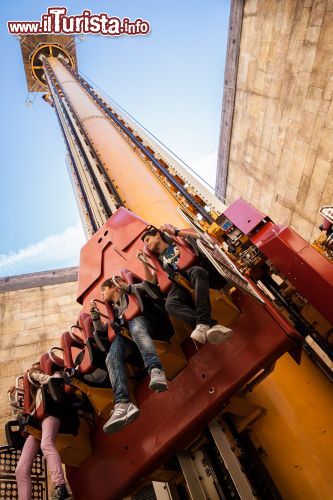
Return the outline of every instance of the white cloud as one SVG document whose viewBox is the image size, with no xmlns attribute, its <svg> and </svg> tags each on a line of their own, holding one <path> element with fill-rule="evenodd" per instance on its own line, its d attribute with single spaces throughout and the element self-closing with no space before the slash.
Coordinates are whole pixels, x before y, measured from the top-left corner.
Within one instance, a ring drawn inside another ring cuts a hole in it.
<svg viewBox="0 0 333 500">
<path fill-rule="evenodd" d="M 79 264 L 79 251 L 86 241 L 83 229 L 80 222 L 75 226 L 67 228 L 63 233 L 50 236 L 40 242 L 34 243 L 26 247 L 15 252 L 11 252 L 8 254 L 0 254 L 0 277 L 41 271 L 63 267 L 75 266 Z"/>
</svg>

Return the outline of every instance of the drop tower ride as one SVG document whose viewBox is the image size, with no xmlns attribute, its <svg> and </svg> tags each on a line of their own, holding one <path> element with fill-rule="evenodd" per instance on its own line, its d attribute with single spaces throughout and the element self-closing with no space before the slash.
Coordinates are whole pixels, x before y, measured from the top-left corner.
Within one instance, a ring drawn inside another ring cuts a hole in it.
<svg viewBox="0 0 333 500">
<path fill-rule="evenodd" d="M 54 109 L 66 144 L 68 169 L 87 236 L 93 236 L 119 207 L 127 208 L 157 227 L 167 221 L 180 228 L 187 225 L 177 209 L 181 208 L 212 233 L 217 232 L 226 206 L 185 169 L 181 163 L 121 108 L 96 91 L 78 72 L 74 37 L 46 35 L 21 36 L 20 43 L 29 92 L 43 92 L 43 97 Z M 291 360 L 284 357 L 273 373 L 263 384 L 259 384 L 248 397 L 249 401 L 268 409 L 267 413 L 254 421 L 254 435 L 260 449 L 262 442 L 265 448 L 264 462 L 272 478 L 281 489 L 293 493 L 293 498 L 318 498 L 313 493 L 320 490 L 323 497 L 332 491 L 328 481 L 327 450 L 322 438 L 314 429 L 324 428 L 329 404 L 329 383 L 308 360 L 298 369 Z M 308 442 L 303 436 L 310 436 L 314 452 L 307 457 L 308 463 L 295 471 L 295 463 L 301 463 L 304 456 L 308 451 Z M 312 408 L 313 392 L 317 392 L 314 418 L 301 418 L 305 408 Z M 287 383 L 297 376 L 300 389 L 296 392 Z M 302 496 L 303 488 L 312 493 L 309 497 Z M 307 384 L 310 379 L 310 390 Z"/>
</svg>

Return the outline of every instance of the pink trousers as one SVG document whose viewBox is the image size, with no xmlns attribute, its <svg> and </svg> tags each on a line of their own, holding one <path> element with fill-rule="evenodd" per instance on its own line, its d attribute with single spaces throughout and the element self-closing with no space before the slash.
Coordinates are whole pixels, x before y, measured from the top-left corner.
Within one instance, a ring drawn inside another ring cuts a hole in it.
<svg viewBox="0 0 333 500">
<path fill-rule="evenodd" d="M 51 479 L 55 486 L 65 483 L 63 471 L 59 454 L 55 446 L 55 441 L 60 425 L 60 420 L 54 416 L 49 416 L 42 421 L 42 437 L 41 442 L 30 434 L 25 443 L 19 461 L 16 468 L 16 475 L 19 500 L 31 500 L 32 492 L 31 470 L 33 462 L 37 455 L 40 446 L 47 463 L 48 468 L 50 472 Z"/>
</svg>

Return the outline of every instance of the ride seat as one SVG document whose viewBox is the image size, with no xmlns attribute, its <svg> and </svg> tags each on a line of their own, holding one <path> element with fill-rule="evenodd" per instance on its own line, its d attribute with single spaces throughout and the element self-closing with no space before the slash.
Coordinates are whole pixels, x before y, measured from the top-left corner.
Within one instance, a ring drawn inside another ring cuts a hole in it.
<svg viewBox="0 0 333 500">
<path fill-rule="evenodd" d="M 168 236 L 168 238 L 171 242 L 176 244 L 180 251 L 180 255 L 177 263 L 177 267 L 180 272 L 185 270 L 199 263 L 196 255 L 193 249 L 187 244 L 183 238 L 172 236 Z M 150 260 L 152 264 L 156 269 L 156 275 L 160 290 L 165 295 L 169 290 L 172 284 L 172 281 L 169 277 L 168 273 L 164 269 L 157 255 L 146 248 L 144 250 Z"/>
<path fill-rule="evenodd" d="M 77 366 L 77 375 L 74 376 L 70 385 L 65 387 L 66 392 L 72 392 L 78 389 L 85 394 L 99 416 L 107 416 L 112 408 L 113 402 L 113 395 L 105 365 L 105 353 L 98 349 L 94 339 L 91 335 L 92 329 L 92 323 L 90 315 L 86 313 L 81 313 L 79 319 L 79 324 L 85 326 L 85 330 L 80 326 L 76 325 L 72 327 L 70 332 L 65 332 L 61 338 L 61 343 L 64 353 L 64 361 L 65 367 L 71 369 Z M 99 366 L 103 366 L 102 370 Z"/>
<path fill-rule="evenodd" d="M 105 370 L 105 364 L 104 360 L 105 356 L 100 354 L 101 352 L 96 345 L 93 334 L 94 330 L 93 323 L 91 315 L 85 312 L 80 312 L 78 323 L 80 327 L 82 332 L 83 340 L 85 347 L 84 351 L 84 355 L 80 354 L 79 365 L 79 373 L 83 375 L 90 374 L 99 368 Z M 80 332 L 78 332 L 78 333 L 80 337 Z"/>
<path fill-rule="evenodd" d="M 23 379 L 24 397 L 24 415 L 34 417 L 37 421 L 41 421 L 42 419 L 46 417 L 46 404 L 44 392 L 39 384 L 32 381 L 31 377 L 29 375 L 29 369 L 25 374 Z M 32 395 L 32 391 L 40 391 L 41 399 L 39 405 L 36 407 L 34 403 L 34 399 Z"/>
<path fill-rule="evenodd" d="M 84 334 L 84 341 L 88 338 L 93 338 L 93 323 L 90 314 L 83 312 L 81 312 L 79 316 L 78 324 L 81 330 Z M 80 336 L 79 332 L 76 332 L 79 337 L 81 337 Z"/>
<path fill-rule="evenodd" d="M 64 363 L 64 367 L 71 369 L 75 367 L 75 361 L 77 357 L 81 353 L 84 348 L 84 336 L 83 332 L 81 337 L 72 331 L 71 332 L 67 331 L 61 335 L 61 346 L 63 350 Z"/>
<path fill-rule="evenodd" d="M 58 347 L 53 347 L 49 349 L 48 353 L 45 353 L 41 356 L 40 361 L 41 369 L 48 375 L 52 376 L 57 371 L 63 371 L 64 367 L 64 360 L 58 356 L 54 354 L 54 350 L 62 351 L 62 349 Z M 52 377 L 47 384 L 49 393 L 52 398 L 55 402 L 64 403 L 65 401 L 65 392 L 71 393 L 73 392 L 68 386 L 64 386 L 64 380 L 61 376 L 61 378 Z M 68 388 L 66 392 L 66 387 Z"/>
<path fill-rule="evenodd" d="M 45 373 L 49 375 L 53 375 L 54 372 L 58 370 L 62 370 L 64 367 L 64 360 L 52 353 L 52 357 L 50 356 L 50 352 L 52 349 L 47 353 L 44 353 L 40 358 L 40 364 L 41 368 L 44 372 Z"/>
<path fill-rule="evenodd" d="M 81 417 L 80 422 L 75 413 L 70 412 L 70 407 L 68 404 L 63 406 L 63 410 L 65 417 L 61 422 L 60 431 L 57 436 L 55 442 L 58 451 L 59 451 L 62 463 L 69 465 L 78 466 L 88 457 L 91 452 L 91 447 L 89 435 L 89 429 L 87 424 Z M 40 440 L 41 436 L 40 423 L 44 418 L 48 416 L 48 408 L 50 411 L 50 404 L 56 404 L 51 399 L 46 389 L 47 384 L 37 388 L 41 395 L 41 402 L 35 410 L 33 407 L 33 399 L 31 393 L 31 388 L 34 383 L 29 376 L 27 371 L 23 379 L 24 395 L 24 408 L 25 412 L 20 427 L 24 427 L 25 431 Z M 53 360 L 48 360 L 49 354 L 47 353 L 41 356 L 41 366 L 52 367 Z M 16 444 L 21 447 L 23 443 L 21 439 Z"/>
<path fill-rule="evenodd" d="M 85 335 L 83 331 L 81 338 L 72 331 L 63 333 L 61 337 L 61 345 L 64 352 L 64 356 L 65 368 L 71 369 L 76 368 L 78 376 L 80 376 L 89 383 L 100 385 L 107 381 L 107 377 L 105 363 L 105 353 L 99 350 L 94 338 L 92 337 L 83 340 Z"/>
<path fill-rule="evenodd" d="M 128 294 L 128 300 L 129 300 L 127 308 L 124 314 L 125 321 L 129 321 L 139 315 L 143 313 L 143 305 L 138 297 L 133 294 Z M 132 285 L 142 283 L 142 278 L 141 278 L 130 270 L 126 268 L 122 268 L 120 272 L 121 276 L 128 285 Z"/>
</svg>

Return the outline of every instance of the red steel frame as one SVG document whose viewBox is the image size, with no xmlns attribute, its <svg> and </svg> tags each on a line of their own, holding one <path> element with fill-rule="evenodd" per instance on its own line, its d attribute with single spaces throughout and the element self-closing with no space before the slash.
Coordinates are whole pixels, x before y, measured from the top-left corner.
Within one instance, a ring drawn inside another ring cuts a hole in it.
<svg viewBox="0 0 333 500">
<path fill-rule="evenodd" d="M 260 305 L 251 298 L 237 293 L 235 302 L 242 312 L 233 325 L 234 334 L 228 342 L 217 346 L 206 344 L 196 351 L 192 342 L 188 338 L 182 346 L 188 358 L 188 364 L 183 370 L 170 384 L 169 390 L 161 395 L 149 391 L 147 378 L 140 383 L 136 391 L 136 399 L 141 412 L 139 419 L 113 436 L 104 435 L 101 420 L 92 435 L 92 444 L 93 452 L 85 463 L 78 470 L 67 466 L 67 475 L 75 497 L 81 500 L 120 500 L 141 479 L 146 477 L 169 458 L 188 445 L 201 431 L 204 426 L 222 410 L 224 404 L 250 380 L 263 369 L 268 369 L 283 353 L 296 351 L 300 354 L 302 339 L 273 308 L 270 304 Z"/>
</svg>

